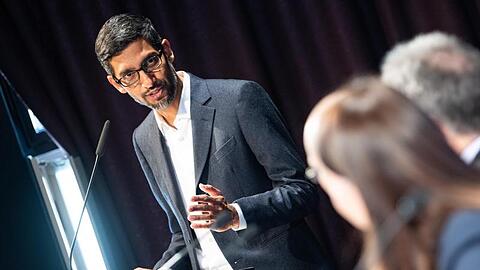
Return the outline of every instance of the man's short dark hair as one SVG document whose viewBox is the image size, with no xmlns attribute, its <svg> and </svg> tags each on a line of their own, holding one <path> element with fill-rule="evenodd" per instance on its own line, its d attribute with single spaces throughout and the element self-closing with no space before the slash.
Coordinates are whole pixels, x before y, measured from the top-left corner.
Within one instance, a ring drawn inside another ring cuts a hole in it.
<svg viewBox="0 0 480 270">
<path fill-rule="evenodd" d="M 388 85 L 404 93 L 435 119 L 455 131 L 460 133 L 480 131 L 480 52 L 472 46 L 451 35 L 437 32 L 420 35 L 409 41 L 400 44 L 387 53 L 382 66 L 382 80 Z"/>
<path fill-rule="evenodd" d="M 129 14 L 122 14 L 118 15 L 115 15 L 105 22 L 98 34 L 95 44 L 95 50 L 97 58 L 102 66 L 108 74 L 114 74 L 110 62 L 111 58 L 119 54 L 131 43 L 140 38 L 142 38 L 148 42 L 154 49 L 161 50 L 161 41 L 162 39 L 148 18 L 141 16 Z"/>
</svg>

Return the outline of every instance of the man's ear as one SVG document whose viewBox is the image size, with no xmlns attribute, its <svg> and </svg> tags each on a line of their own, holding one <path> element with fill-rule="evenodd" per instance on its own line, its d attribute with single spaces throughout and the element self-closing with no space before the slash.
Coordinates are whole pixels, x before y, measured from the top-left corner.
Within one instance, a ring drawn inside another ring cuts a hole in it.
<svg viewBox="0 0 480 270">
<path fill-rule="evenodd" d="M 120 93 L 125 94 L 127 92 L 124 88 L 124 87 L 119 84 L 114 80 L 112 75 L 107 75 L 107 79 L 110 84 L 116 88 L 114 89 L 117 89 Z"/>
<path fill-rule="evenodd" d="M 166 57 L 170 63 L 173 63 L 174 59 L 174 54 L 169 41 L 167 39 L 163 39 L 161 45 L 162 43 L 163 51 Z"/>
</svg>

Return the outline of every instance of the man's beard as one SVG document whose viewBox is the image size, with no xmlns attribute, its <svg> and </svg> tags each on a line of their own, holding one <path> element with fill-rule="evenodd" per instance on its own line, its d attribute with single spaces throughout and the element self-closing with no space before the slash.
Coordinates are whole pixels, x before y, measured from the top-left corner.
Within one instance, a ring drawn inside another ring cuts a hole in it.
<svg viewBox="0 0 480 270">
<path fill-rule="evenodd" d="M 166 79 L 161 80 L 157 80 L 151 88 L 153 89 L 160 88 L 167 92 L 167 96 L 161 100 L 153 104 L 147 102 L 146 96 L 149 92 L 142 95 L 144 100 L 140 100 L 129 92 L 127 92 L 136 102 L 149 108 L 156 110 L 164 110 L 169 107 L 175 98 L 177 93 L 177 77 L 174 71 L 173 66 L 168 62 L 166 70 Z"/>
</svg>

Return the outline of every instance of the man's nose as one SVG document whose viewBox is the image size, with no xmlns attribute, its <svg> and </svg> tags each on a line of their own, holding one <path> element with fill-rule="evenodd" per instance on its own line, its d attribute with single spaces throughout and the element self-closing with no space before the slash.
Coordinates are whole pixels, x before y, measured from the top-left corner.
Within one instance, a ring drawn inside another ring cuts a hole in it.
<svg viewBox="0 0 480 270">
<path fill-rule="evenodd" d="M 152 73 L 147 73 L 142 70 L 140 70 L 139 73 L 139 79 L 141 83 L 142 87 L 146 88 L 150 88 L 155 85 L 154 84 L 156 80 L 155 75 Z"/>
</svg>

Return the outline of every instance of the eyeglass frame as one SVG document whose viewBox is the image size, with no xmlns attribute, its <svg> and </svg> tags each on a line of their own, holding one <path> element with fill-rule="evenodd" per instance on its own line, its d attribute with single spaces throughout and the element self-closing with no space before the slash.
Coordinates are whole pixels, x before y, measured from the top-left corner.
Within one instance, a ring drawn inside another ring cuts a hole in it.
<svg viewBox="0 0 480 270">
<path fill-rule="evenodd" d="M 140 76 L 139 71 L 143 70 L 145 74 L 151 74 L 160 70 L 160 67 L 164 64 L 162 60 L 162 56 L 164 55 L 163 48 L 162 48 L 158 51 L 158 55 L 155 56 L 159 56 L 159 64 L 156 69 L 155 69 L 151 71 L 146 71 L 144 65 L 144 61 L 154 56 L 154 55 L 153 55 L 142 60 L 142 62 L 139 69 L 133 70 L 128 71 L 131 72 L 136 72 L 138 75 L 138 79 L 134 82 L 132 84 L 126 85 L 122 82 L 122 78 L 126 76 L 126 74 L 122 76 L 122 77 L 118 79 L 113 73 L 111 74 L 113 79 L 115 82 L 123 87 L 132 87 L 132 86 L 137 84 L 140 80 Z"/>
</svg>

